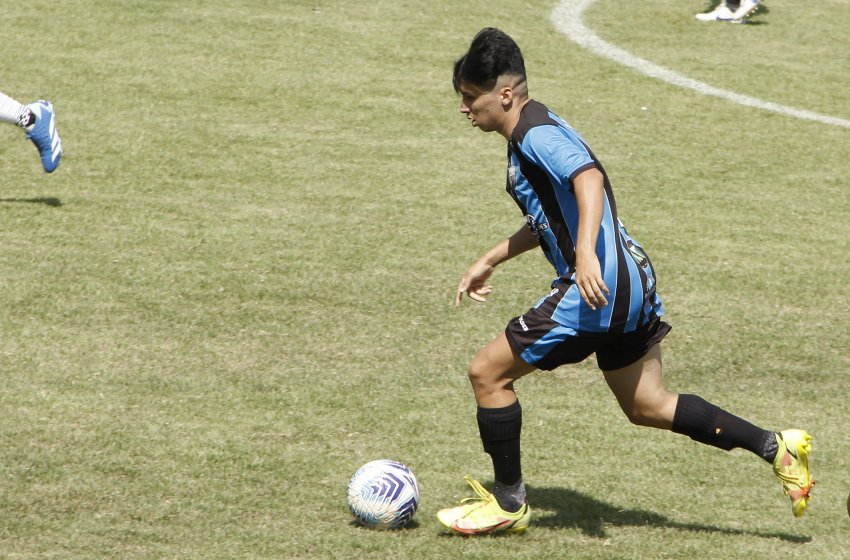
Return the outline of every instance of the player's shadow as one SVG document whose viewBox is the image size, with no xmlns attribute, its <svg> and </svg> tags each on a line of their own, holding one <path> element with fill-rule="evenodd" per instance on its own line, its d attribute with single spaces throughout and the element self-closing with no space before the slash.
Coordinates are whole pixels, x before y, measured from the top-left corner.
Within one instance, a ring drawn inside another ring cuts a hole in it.
<svg viewBox="0 0 850 560">
<path fill-rule="evenodd" d="M 57 207 L 62 206 L 62 202 L 57 197 L 35 197 L 31 198 L 0 198 L 0 203 L 24 203 L 41 204 L 53 207 Z"/>
<path fill-rule="evenodd" d="M 606 527 L 641 526 L 675 529 L 685 531 L 775 538 L 794 543 L 811 543 L 811 536 L 794 535 L 786 533 L 747 530 L 692 523 L 682 523 L 650 511 L 623 508 L 599 501 L 589 496 L 573 490 L 562 488 L 546 488 L 528 487 L 527 492 L 529 501 L 534 510 L 533 527 L 564 528 L 579 529 L 584 535 L 597 538 L 607 538 Z"/>
</svg>

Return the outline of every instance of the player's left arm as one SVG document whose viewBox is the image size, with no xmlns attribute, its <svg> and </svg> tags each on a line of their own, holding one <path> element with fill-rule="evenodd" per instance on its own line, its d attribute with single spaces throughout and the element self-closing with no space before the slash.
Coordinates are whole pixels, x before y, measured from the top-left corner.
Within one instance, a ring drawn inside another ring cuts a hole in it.
<svg viewBox="0 0 850 560">
<path fill-rule="evenodd" d="M 583 171 L 573 178 L 573 185 L 578 207 L 579 217 L 578 231 L 575 245 L 576 261 L 576 282 L 583 300 L 593 309 L 607 305 L 606 294 L 610 293 L 603 279 L 599 259 L 596 253 L 596 246 L 604 210 L 604 177 L 598 169 L 594 167 Z"/>
<path fill-rule="evenodd" d="M 492 292 L 492 286 L 485 283 L 498 265 L 519 255 L 539 245 L 536 237 L 524 223 L 513 235 L 499 242 L 482 256 L 464 273 L 457 287 L 455 299 L 455 307 L 460 305 L 464 294 L 478 302 L 486 302 L 486 296 Z"/>
</svg>

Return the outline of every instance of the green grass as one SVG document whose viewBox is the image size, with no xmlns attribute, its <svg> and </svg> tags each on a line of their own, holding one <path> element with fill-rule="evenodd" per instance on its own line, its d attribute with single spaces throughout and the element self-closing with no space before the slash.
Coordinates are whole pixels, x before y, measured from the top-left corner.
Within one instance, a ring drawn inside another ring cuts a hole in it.
<svg viewBox="0 0 850 560">
<path fill-rule="evenodd" d="M 45 96 L 55 102 L 66 155 L 55 175 L 42 174 L 33 147 L 12 126 L 0 126 L 0 249 L 2 329 L 0 340 L 0 559 L 529 558 L 839 558 L 846 553 L 848 479 L 848 268 L 850 131 L 746 108 L 654 81 L 578 48 L 553 29 L 548 19 L 553 2 L 445 2 L 428 5 L 405 0 L 190 2 L 92 0 L 57 4 L 34 1 L 7 14 L 0 67 L 4 92 L 23 101 Z M 443 534 L 433 514 L 466 494 L 464 473 L 489 480 L 489 459 L 480 449 L 465 365 L 476 350 L 546 291 L 551 272 L 539 254 L 528 254 L 498 270 L 490 303 L 453 309 L 450 304 L 459 275 L 481 251 L 519 226 L 521 217 L 503 190 L 504 140 L 468 129 L 450 85 L 450 68 L 478 28 L 497 25 L 516 36 L 526 55 L 532 93 L 577 126 L 607 167 L 624 221 L 653 257 L 672 332 L 664 346 L 667 384 L 672 390 L 694 392 L 765 427 L 803 426 L 815 434 L 816 496 L 806 517 L 797 521 L 766 464 L 744 452 L 723 453 L 669 433 L 635 428 L 623 417 L 592 362 L 526 378 L 518 386 L 524 409 L 524 469 L 537 517 L 531 531 L 518 538 L 456 539 Z M 706 2 L 600 0 L 585 21 L 605 39 L 687 76 L 758 98 L 849 119 L 847 1 L 818 2 L 804 10 L 774 1 L 747 26 L 702 25 L 692 19 Z M 379 456 L 400 459 L 415 469 L 423 490 L 415 525 L 401 532 L 373 532 L 351 526 L 344 489 L 356 467 Z"/>
</svg>

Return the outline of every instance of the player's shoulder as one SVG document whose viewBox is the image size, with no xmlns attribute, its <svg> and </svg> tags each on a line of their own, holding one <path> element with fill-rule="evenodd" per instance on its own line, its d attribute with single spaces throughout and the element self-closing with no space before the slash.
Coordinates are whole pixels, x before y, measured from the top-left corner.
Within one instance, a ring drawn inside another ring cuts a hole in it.
<svg viewBox="0 0 850 560">
<path fill-rule="evenodd" d="M 560 154 L 566 151 L 585 151 L 584 143 L 580 136 L 571 126 L 541 103 L 530 101 L 525 108 L 512 137 L 512 141 L 526 157 L 533 159 L 537 156 L 545 158 L 547 155 Z"/>
<path fill-rule="evenodd" d="M 517 123 L 511 137 L 512 141 L 518 144 L 523 144 L 526 138 L 532 130 L 541 127 L 553 126 L 558 127 L 560 123 L 547 107 L 538 101 L 531 99 L 523 106 Z"/>
</svg>

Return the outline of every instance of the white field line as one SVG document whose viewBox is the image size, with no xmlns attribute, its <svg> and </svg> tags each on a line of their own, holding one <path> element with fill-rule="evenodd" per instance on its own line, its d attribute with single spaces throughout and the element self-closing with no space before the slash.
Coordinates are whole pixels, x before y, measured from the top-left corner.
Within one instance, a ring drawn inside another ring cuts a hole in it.
<svg viewBox="0 0 850 560">
<path fill-rule="evenodd" d="M 676 86 L 694 90 L 701 94 L 722 98 L 742 105 L 770 111 L 793 117 L 839 127 L 850 128 L 850 120 L 840 118 L 794 108 L 762 100 L 715 87 L 681 75 L 630 53 L 603 40 L 582 23 L 582 14 L 597 0 L 561 0 L 552 11 L 550 18 L 556 29 L 577 44 L 597 54 L 634 69 L 644 74 Z"/>
</svg>

